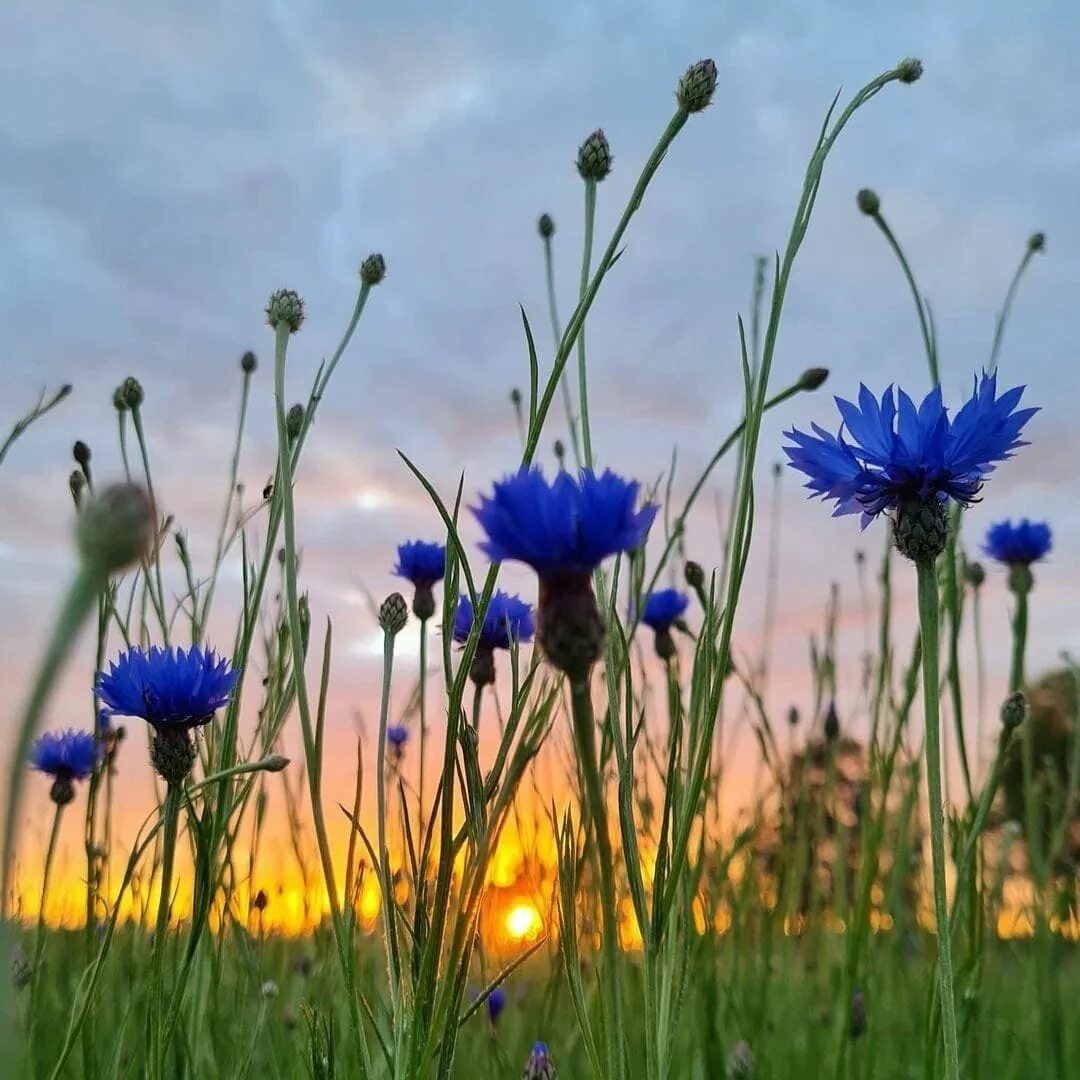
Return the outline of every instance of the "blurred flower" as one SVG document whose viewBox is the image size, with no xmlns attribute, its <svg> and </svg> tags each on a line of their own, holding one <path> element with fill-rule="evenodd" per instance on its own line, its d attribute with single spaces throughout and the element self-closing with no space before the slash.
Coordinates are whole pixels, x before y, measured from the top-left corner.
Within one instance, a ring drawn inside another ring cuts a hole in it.
<svg viewBox="0 0 1080 1080">
<path fill-rule="evenodd" d="M 32 767 L 55 778 L 82 781 L 90 776 L 98 760 L 98 749 L 94 736 L 88 732 L 69 730 L 63 732 L 45 733 L 38 738 L 31 749 L 29 760 Z"/>
<path fill-rule="evenodd" d="M 1015 524 L 1011 521 L 1004 521 L 991 525 L 987 532 L 983 548 L 984 554 L 1007 566 L 1027 566 L 1044 558 L 1052 549 L 1052 537 L 1049 525 L 1043 522 L 1032 522 L 1024 518 Z"/>
<path fill-rule="evenodd" d="M 435 610 L 433 588 L 445 575 L 446 547 L 438 542 L 408 541 L 398 546 L 398 563 L 392 573 L 411 582 L 415 589 L 413 604 L 414 614 L 422 620 L 430 619 Z"/>
<path fill-rule="evenodd" d="M 838 714 L 834 700 L 830 700 L 824 721 L 823 728 L 825 739 L 830 742 L 834 741 L 839 737 L 840 731 L 840 724 Z"/>
<path fill-rule="evenodd" d="M 487 997 L 486 1002 L 489 1019 L 493 1024 L 497 1023 L 505 1007 L 507 1000 L 507 996 L 505 990 L 500 986 L 496 986 Z"/>
<path fill-rule="evenodd" d="M 618 552 L 630 551 L 643 545 L 657 510 L 654 505 L 635 510 L 640 485 L 606 471 L 599 477 L 589 470 L 583 470 L 577 478 L 563 471 L 549 484 L 537 466 L 495 483 L 492 497 L 481 497 L 480 505 L 472 510 L 488 536 L 480 547 L 494 561 L 518 560 L 532 567 L 541 578 L 591 573 L 604 559 Z"/>
<path fill-rule="evenodd" d="M 150 647 L 148 651 L 135 647 L 121 654 L 107 672 L 98 672 L 95 689 L 110 716 L 122 715 L 140 717 L 156 727 L 168 726 L 185 729 L 205 724 L 213 718 L 215 712 L 227 704 L 239 677 L 239 672 L 230 670 L 228 658 L 218 657 L 214 650 L 193 645 L 190 649 Z"/>
<path fill-rule="evenodd" d="M 725 1070 L 727 1080 L 749 1080 L 754 1074 L 754 1058 L 748 1043 L 741 1040 L 734 1044 L 727 1058 Z"/>
<path fill-rule="evenodd" d="M 534 633 L 532 606 L 516 596 L 497 590 L 490 599 L 479 635 L 479 648 L 496 649 L 511 649 L 514 643 L 531 641 Z M 464 645 L 473 629 L 474 611 L 469 596 L 461 595 L 456 612 L 453 632 L 454 640 Z"/>
<path fill-rule="evenodd" d="M 557 1074 L 546 1043 L 538 1040 L 534 1045 L 522 1075 L 522 1080 L 555 1080 Z"/>
<path fill-rule="evenodd" d="M 386 740 L 391 747 L 400 752 L 408 740 L 409 735 L 408 728 L 403 725 L 389 725 L 386 734 Z"/>
<path fill-rule="evenodd" d="M 658 656 L 666 662 L 676 655 L 676 648 L 671 632 L 672 626 L 679 621 L 689 605 L 689 598 L 683 593 L 673 588 L 652 592 L 645 602 L 641 616 L 641 621 L 655 631 L 655 648 Z"/>
</svg>

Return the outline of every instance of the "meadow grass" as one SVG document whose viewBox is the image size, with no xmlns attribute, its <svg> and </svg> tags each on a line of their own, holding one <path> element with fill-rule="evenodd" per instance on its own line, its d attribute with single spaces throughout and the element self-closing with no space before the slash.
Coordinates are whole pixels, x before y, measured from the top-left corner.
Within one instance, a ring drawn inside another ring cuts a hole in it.
<svg viewBox="0 0 1080 1080">
<path fill-rule="evenodd" d="M 917 415 L 900 400 L 900 440 L 870 452 L 892 395 L 844 413 L 848 442 L 801 434 L 798 410 L 829 374 L 813 368 L 779 389 L 772 377 L 786 295 L 832 148 L 853 117 L 892 83 L 915 83 L 922 66 L 908 59 L 828 109 L 808 161 L 789 236 L 773 262 L 756 262 L 749 327 L 737 321 L 742 419 L 677 501 L 675 466 L 650 489 L 597 471 L 586 338 L 586 318 L 674 141 L 710 104 L 717 75 L 711 60 L 692 65 L 677 85 L 676 106 L 608 239 L 596 235 L 596 208 L 612 155 L 600 130 L 580 145 L 584 238 L 576 306 L 562 325 L 555 300 L 554 221 L 540 217 L 553 349 L 550 361 L 522 310 L 527 389 L 511 394 L 523 448 L 503 480 L 442 491 L 403 454 L 402 476 L 429 497 L 441 540 L 399 547 L 398 573 L 413 589 L 375 605 L 384 658 L 375 748 L 357 744 L 356 789 L 347 801 L 323 791 L 334 624 L 303 592 L 303 523 L 295 502 L 316 415 L 387 272 L 381 254 L 363 260 L 355 309 L 302 401 L 290 404 L 290 344 L 305 327 L 304 301 L 288 288 L 271 295 L 265 315 L 273 333 L 273 399 L 256 394 L 254 353 L 242 357 L 240 411 L 211 566 L 199 569 L 154 477 L 142 385 L 129 378 L 114 393 L 124 483 L 100 487 L 83 443 L 73 449 L 79 562 L 15 732 L 6 790 L 3 946 L 14 959 L 0 995 L 7 1074 L 37 1077 L 645 1077 L 1066 1077 L 1080 1075 L 1080 1041 L 1064 1020 L 1077 969 L 1073 833 L 1080 774 L 1074 667 L 1032 685 L 1024 665 L 1033 565 L 1045 552 L 1040 534 L 1010 525 L 990 554 L 1008 566 L 1015 608 L 1010 686 L 989 763 L 966 745 L 959 645 L 970 634 L 979 655 L 979 716 L 985 714 L 980 595 L 985 582 L 962 518 L 993 464 L 1011 455 L 1027 415 L 985 375 L 970 404 L 945 416 L 933 391 Z M 779 408 L 792 417 L 789 455 L 818 494 L 891 526 L 880 560 L 858 559 L 862 603 L 877 625 L 858 678 L 860 737 L 837 715 L 836 593 L 811 639 L 812 702 L 800 712 L 772 716 L 767 705 L 780 501 L 759 495 L 762 417 Z M 52 691 L 82 627 L 96 633 L 96 680 L 85 711 L 96 749 L 82 764 L 75 735 L 35 742 Z M 80 928 L 61 929 L 46 920 L 59 824 L 67 815 L 85 818 Z M 19 876 L 15 856 L 28 757 L 53 780 L 51 834 L 39 876 Z M 720 566 L 704 568 L 686 556 L 686 522 L 722 463 L 733 476 Z M 762 519 L 771 533 L 764 638 L 755 656 L 733 651 L 748 560 Z M 274 477 L 256 497 L 238 484 L 248 410 L 273 407 L 278 438 Z M 258 857 L 272 844 L 291 847 L 304 882 L 301 933 L 286 934 Z M 934 317 L 875 193 L 856 200 L 894 252 L 914 302 L 932 387 L 941 386 Z M 135 835 L 117 835 L 113 783 L 130 771 L 154 769 L 159 801 Z M 752 802 L 736 812 L 725 802 L 737 740 L 746 737 L 759 752 Z M 232 639 L 206 641 L 226 566 L 242 570 Z M 516 560 L 538 573 L 536 611 L 497 591 L 500 562 Z M 1026 247 L 999 314 L 986 370 L 995 371 L 1017 285 L 1045 239 L 1037 233 Z M 891 616 L 896 592 L 917 596 L 921 630 L 901 641 Z M 943 732 L 955 747 L 963 788 L 947 801 L 942 786 Z M 410 619 L 420 621 L 420 666 L 399 656 L 396 641 Z M 67 387 L 19 421 L 0 453 L 67 396 Z M 485 565 L 458 529 L 471 507 L 485 535 Z M 530 471 L 556 428 L 558 479 Z M 518 875 L 505 903 L 496 863 L 512 844 Z M 416 687 L 404 717 L 392 712 L 394 683 Z M 269 791 L 284 795 L 285 815 L 266 817 Z M 346 851 L 332 839 L 348 823 Z"/>
</svg>

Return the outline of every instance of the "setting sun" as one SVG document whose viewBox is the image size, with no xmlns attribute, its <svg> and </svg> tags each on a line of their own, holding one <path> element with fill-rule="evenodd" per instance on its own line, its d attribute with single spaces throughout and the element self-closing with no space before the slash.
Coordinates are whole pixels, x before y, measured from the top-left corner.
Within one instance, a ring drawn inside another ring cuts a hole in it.
<svg viewBox="0 0 1080 1080">
<path fill-rule="evenodd" d="M 506 928 L 511 937 L 518 940 L 528 939 L 533 940 L 538 936 L 542 928 L 542 920 L 539 912 L 533 904 L 526 901 L 515 903 L 506 914 L 505 921 Z"/>
</svg>

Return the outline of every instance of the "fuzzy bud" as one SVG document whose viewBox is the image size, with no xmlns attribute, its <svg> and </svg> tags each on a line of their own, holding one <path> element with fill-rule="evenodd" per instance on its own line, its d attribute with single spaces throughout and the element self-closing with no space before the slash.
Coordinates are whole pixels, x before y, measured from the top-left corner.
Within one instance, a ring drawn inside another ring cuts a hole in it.
<svg viewBox="0 0 1080 1080">
<path fill-rule="evenodd" d="M 705 584 L 705 573 L 703 567 L 697 562 L 689 559 L 684 566 L 684 577 L 688 586 L 696 591 L 701 590 Z"/>
<path fill-rule="evenodd" d="M 75 794 L 74 785 L 70 777 L 58 776 L 51 786 L 49 798 L 59 807 L 66 806 L 74 800 Z"/>
<path fill-rule="evenodd" d="M 715 91 L 717 79 L 717 68 L 713 59 L 704 59 L 690 66 L 679 81 L 676 92 L 676 96 L 679 107 L 688 114 L 703 111 L 711 102 Z"/>
<path fill-rule="evenodd" d="M 1017 596 L 1029 593 L 1033 587 L 1034 579 L 1030 566 L 1026 564 L 1017 563 L 1010 566 L 1008 581 L 1009 590 Z"/>
<path fill-rule="evenodd" d="M 72 454 L 75 461 L 82 469 L 86 469 L 89 465 L 91 460 L 91 452 L 89 447 L 83 440 L 77 440 L 73 446 Z"/>
<path fill-rule="evenodd" d="M 134 410 L 139 408 L 143 404 L 145 395 L 142 387 L 140 383 L 136 378 L 130 376 L 125 379 L 120 388 L 120 392 L 127 408 Z"/>
<path fill-rule="evenodd" d="M 242 355 L 240 362 L 240 366 L 243 373 L 249 375 L 255 372 L 257 368 L 257 359 L 256 355 L 253 351 L 249 350 Z"/>
<path fill-rule="evenodd" d="M 272 755 L 262 760 L 262 766 L 265 771 L 275 773 L 283 771 L 290 764 L 290 759 L 281 755 Z"/>
<path fill-rule="evenodd" d="M 917 81 L 923 75 L 923 66 L 921 61 L 915 58 L 905 58 L 898 64 L 896 69 L 899 80 L 905 84 L 911 84 Z"/>
<path fill-rule="evenodd" d="M 545 213 L 539 217 L 537 225 L 539 235 L 545 240 L 550 238 L 555 233 L 555 224 L 552 218 L 549 214 Z"/>
<path fill-rule="evenodd" d="M 834 701 L 830 701 L 825 717 L 823 729 L 824 736 L 827 742 L 834 742 L 839 738 L 840 730 L 840 724 L 838 715 Z"/>
<path fill-rule="evenodd" d="M 1015 730 L 1026 720 L 1028 708 L 1026 696 L 1020 692 L 1016 692 L 1009 695 L 1002 704 L 1000 716 L 1002 725 L 1007 731 Z"/>
<path fill-rule="evenodd" d="M 84 473 L 81 470 L 77 469 L 71 472 L 69 476 L 69 487 L 75 504 L 77 508 L 81 505 L 82 494 L 86 487 L 87 483 Z"/>
<path fill-rule="evenodd" d="M 144 557 L 150 549 L 154 534 L 154 509 L 149 497 L 143 487 L 130 483 L 119 483 L 105 488 L 89 500 L 78 516 L 76 531 L 78 547 L 84 561 L 107 574 L 120 570 Z"/>
<path fill-rule="evenodd" d="M 124 395 L 124 388 L 122 384 L 116 388 L 113 393 L 113 405 L 119 413 L 127 412 L 127 404 Z"/>
<path fill-rule="evenodd" d="M 476 650 L 470 668 L 469 675 L 470 679 L 478 688 L 494 684 L 496 680 L 496 674 L 494 652 L 492 648 L 479 645 Z"/>
<path fill-rule="evenodd" d="M 256 894 L 251 903 L 251 907 L 256 911 L 261 912 L 267 908 L 269 901 L 267 895 L 264 890 L 259 889 Z"/>
<path fill-rule="evenodd" d="M 279 289 L 270 296 L 265 312 L 268 324 L 275 329 L 281 324 L 287 327 L 290 333 L 297 333 L 305 320 L 305 303 L 296 291 L 289 289 Z"/>
<path fill-rule="evenodd" d="M 553 446 L 553 451 L 560 469 L 561 471 L 563 469 L 566 450 L 565 445 L 561 439 L 556 439 Z"/>
<path fill-rule="evenodd" d="M 856 198 L 858 208 L 863 214 L 873 217 L 878 215 L 880 211 L 880 199 L 876 192 L 868 188 L 863 188 L 858 191 Z"/>
<path fill-rule="evenodd" d="M 378 617 L 379 624 L 386 634 L 396 635 L 402 631 L 407 624 L 408 616 L 408 607 L 404 597 L 398 592 L 394 592 L 387 597 L 380 606 Z"/>
<path fill-rule="evenodd" d="M 589 576 L 585 575 L 568 576 L 553 582 L 541 579 L 537 617 L 536 640 L 553 666 L 567 675 L 573 684 L 586 682 L 593 666 L 603 653 L 605 628 Z"/>
<path fill-rule="evenodd" d="M 613 159 L 607 139 L 602 129 L 597 129 L 578 147 L 577 168 L 582 179 L 587 181 L 600 182 L 610 174 Z"/>
<path fill-rule="evenodd" d="M 1033 234 L 1029 237 L 1027 246 L 1030 251 L 1034 253 L 1039 253 L 1045 251 L 1046 238 L 1045 233 L 1040 231 Z"/>
<path fill-rule="evenodd" d="M 976 589 L 980 588 L 983 584 L 985 580 L 985 571 L 981 563 L 977 562 L 972 562 L 966 563 L 964 567 L 964 576 L 967 583 Z"/>
<path fill-rule="evenodd" d="M 261 991 L 261 995 L 264 1000 L 270 1000 L 274 999 L 278 996 L 279 990 L 277 983 L 272 980 L 268 980 L 262 984 Z"/>
<path fill-rule="evenodd" d="M 794 728 L 798 725 L 800 718 L 800 714 L 798 708 L 793 704 L 789 709 L 787 715 L 787 721 L 790 727 Z"/>
<path fill-rule="evenodd" d="M 804 371 L 799 378 L 799 389 L 802 391 L 813 391 L 821 387 L 827 379 L 829 375 L 829 369 L 821 367 L 812 367 Z"/>
<path fill-rule="evenodd" d="M 386 266 L 384 258 L 380 253 L 373 253 L 365 258 L 361 264 L 360 271 L 361 280 L 363 284 L 370 287 L 380 284 L 386 276 Z"/>
<path fill-rule="evenodd" d="M 303 427 L 305 415 L 305 410 L 303 405 L 296 403 L 288 411 L 285 424 L 287 437 L 291 441 L 297 439 L 301 433 Z"/>
<path fill-rule="evenodd" d="M 510 400 L 515 410 L 519 410 L 521 407 L 523 398 L 520 389 L 515 387 L 510 390 Z"/>
</svg>

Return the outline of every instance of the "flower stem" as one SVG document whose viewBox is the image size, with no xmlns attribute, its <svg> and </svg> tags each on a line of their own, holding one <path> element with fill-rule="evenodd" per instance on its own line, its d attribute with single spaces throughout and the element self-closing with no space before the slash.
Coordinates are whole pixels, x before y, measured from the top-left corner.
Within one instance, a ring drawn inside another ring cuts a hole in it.
<svg viewBox="0 0 1080 1080">
<path fill-rule="evenodd" d="M 381 909 L 384 926 L 384 934 L 390 983 L 390 997 L 393 1017 L 397 1018 L 398 994 L 398 983 L 395 958 L 392 947 L 393 923 L 395 916 L 395 901 L 386 838 L 386 748 L 391 680 L 393 668 L 394 634 L 390 631 L 384 631 L 384 661 L 377 752 L 376 788 L 378 841 L 379 877 L 382 895 Z"/>
<path fill-rule="evenodd" d="M 585 333 L 585 325 L 583 320 L 577 338 L 579 399 L 581 414 L 581 431 L 585 466 L 590 470 L 593 466 L 593 459 L 588 404 Z M 596 180 L 587 179 L 585 183 L 585 200 L 584 241 L 579 294 L 579 304 L 583 304 L 588 291 L 594 231 L 596 196 Z"/>
<path fill-rule="evenodd" d="M 953 966 L 949 915 L 946 891 L 946 866 L 941 768 L 941 741 L 939 707 L 939 599 L 935 564 L 933 560 L 925 559 L 917 562 L 918 598 L 922 652 L 927 774 L 933 877 L 933 888 L 939 967 L 940 995 L 945 1056 L 945 1075 L 948 1080 L 959 1080 L 959 1054 L 953 983 Z"/>
<path fill-rule="evenodd" d="M 602 918 L 602 958 L 601 977 L 606 1004 L 605 1027 L 609 1076 L 622 1076 L 622 1021 L 617 968 L 619 952 L 613 860 L 605 803 L 595 741 L 595 724 L 588 680 L 571 683 L 571 709 L 575 741 L 584 783 L 586 800 L 593 825 L 599 869 Z"/>
<path fill-rule="evenodd" d="M 428 730 L 426 718 L 427 633 L 428 619 L 422 619 L 420 629 L 419 656 L 419 725 L 420 729 L 419 748 L 418 809 L 418 831 L 422 834 L 424 829 L 425 765 Z M 389 681 L 389 671 L 385 676 L 387 686 Z"/>
<path fill-rule="evenodd" d="M 551 238 L 546 235 L 543 239 L 545 258 L 545 271 L 549 310 L 554 346 L 558 348 L 562 335 L 557 310 Z M 576 465 L 581 466 L 581 456 L 578 442 L 577 425 L 568 378 L 564 369 L 559 381 L 573 454 Z"/>
<path fill-rule="evenodd" d="M 152 951 L 149 997 L 150 1060 L 147 1071 L 151 1079 L 166 1076 L 164 1062 L 166 1050 L 163 1027 L 164 981 L 164 957 L 169 920 L 172 880 L 180 807 L 183 790 L 181 785 L 170 783 L 166 789 L 163 812 L 162 839 L 162 856 L 160 890 Z"/>
<path fill-rule="evenodd" d="M 1016 604 L 1012 622 L 1012 634 L 1013 638 L 1009 685 L 1009 693 L 1019 692 L 1024 686 L 1024 665 L 1028 622 L 1028 598 L 1029 588 L 1025 581 L 1015 582 L 1011 587 Z"/>
<path fill-rule="evenodd" d="M 62 815 L 63 805 L 56 804 L 46 854 L 43 872 L 31 975 L 28 1015 L 33 1026 L 37 1018 L 36 1002 L 40 976 L 40 971 L 44 949 L 45 925 L 45 911 L 48 889 Z M 31 1060 L 33 1060 L 33 1053 L 31 1048 Z"/>
</svg>

